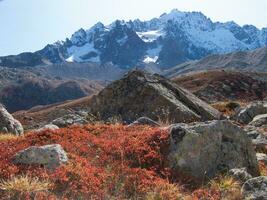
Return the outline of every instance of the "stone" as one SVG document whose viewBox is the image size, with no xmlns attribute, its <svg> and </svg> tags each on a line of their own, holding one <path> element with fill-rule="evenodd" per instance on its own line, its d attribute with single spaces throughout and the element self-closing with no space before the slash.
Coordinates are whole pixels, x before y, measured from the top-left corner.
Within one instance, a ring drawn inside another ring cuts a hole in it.
<svg viewBox="0 0 267 200">
<path fill-rule="evenodd" d="M 0 104 L 0 132 L 4 133 L 8 133 L 16 135 L 22 135 L 24 131 L 23 127 L 19 121 L 13 118 L 13 116 L 5 109 L 3 105 Z"/>
<path fill-rule="evenodd" d="M 261 134 L 259 131 L 255 130 L 253 131 L 247 132 L 246 134 L 252 139 L 257 139 Z"/>
<path fill-rule="evenodd" d="M 108 121 L 113 118 L 120 118 L 123 122 L 130 123 L 140 117 L 145 116 L 155 121 L 163 120 L 169 121 L 172 123 L 182 122 L 203 121 L 207 120 L 220 119 L 222 115 L 221 113 L 204 102 L 188 91 L 178 86 L 170 81 L 159 75 L 154 74 L 154 75 L 142 71 L 134 70 L 127 74 L 121 79 L 112 83 L 105 88 L 97 95 L 91 99 L 89 107 L 90 107 L 89 112 L 96 116 L 98 116 L 100 120 Z"/>
<path fill-rule="evenodd" d="M 263 149 L 267 148 L 267 139 L 260 135 L 261 136 L 259 136 L 255 139 L 252 140 L 252 143 L 255 148 L 259 150 L 259 149 Z"/>
<path fill-rule="evenodd" d="M 243 183 L 252 178 L 252 176 L 248 173 L 246 168 L 235 168 L 237 169 L 232 169 L 229 171 L 229 175 L 233 177 L 238 181 L 242 183 Z"/>
<path fill-rule="evenodd" d="M 243 184 L 241 191 L 242 194 L 244 199 L 247 200 L 266 200 L 267 198 L 267 177 L 265 176 L 262 176 L 258 177 L 250 179 Z"/>
<path fill-rule="evenodd" d="M 44 130 L 48 130 L 46 129 L 51 130 L 55 130 L 59 129 L 59 127 L 53 124 L 48 124 L 36 130 L 36 132 L 40 132 Z"/>
<path fill-rule="evenodd" d="M 249 124 L 256 127 L 260 127 L 267 124 L 267 114 L 261 114 L 263 115 L 258 115 L 253 118 L 253 119 Z"/>
<path fill-rule="evenodd" d="M 251 122 L 257 115 L 267 114 L 267 102 L 265 101 L 256 101 L 258 102 L 254 102 L 246 106 L 245 108 L 241 109 L 240 110 L 237 114 L 236 119 L 241 123 L 247 124 Z"/>
<path fill-rule="evenodd" d="M 128 126 L 141 125 L 157 126 L 160 126 L 160 124 L 154 121 L 149 118 L 145 117 L 141 117 L 139 118 Z"/>
<path fill-rule="evenodd" d="M 66 115 L 57 119 L 53 120 L 52 123 L 53 124 L 61 128 L 61 127 L 65 127 L 75 124 L 85 124 L 89 122 L 82 116 L 77 114 L 69 114 L 67 115 Z"/>
<path fill-rule="evenodd" d="M 206 122 L 189 124 L 177 124 L 173 126 L 170 131 L 170 146 L 169 163 L 172 168 L 177 169 L 181 169 L 198 178 L 209 177 L 215 176 L 218 172 L 225 171 L 236 168 L 246 168 L 251 175 L 256 176 L 259 174 L 258 165 L 255 152 L 252 145 L 251 140 L 243 129 L 229 121 L 225 120 L 217 120 Z"/>
<path fill-rule="evenodd" d="M 267 155 L 263 153 L 257 153 L 256 156 L 258 161 L 262 161 L 263 162 L 267 165 Z"/>
<path fill-rule="evenodd" d="M 54 169 L 68 161 L 68 158 L 66 153 L 61 146 L 61 145 L 57 144 L 53 144 L 51 145 L 47 145 L 38 147 L 36 146 L 32 146 L 24 150 L 20 151 L 13 157 L 12 161 L 16 164 L 33 165 L 40 165 L 45 167 L 49 169 Z"/>
</svg>

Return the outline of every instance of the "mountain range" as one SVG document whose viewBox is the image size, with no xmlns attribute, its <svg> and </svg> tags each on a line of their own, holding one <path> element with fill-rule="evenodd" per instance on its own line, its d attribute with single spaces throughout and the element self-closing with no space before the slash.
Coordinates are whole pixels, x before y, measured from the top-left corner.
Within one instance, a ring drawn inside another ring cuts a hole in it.
<svg viewBox="0 0 267 200">
<path fill-rule="evenodd" d="M 64 41 L 59 41 L 53 44 L 49 44 L 42 49 L 33 53 L 27 52 L 15 55 L 0 57 L 0 65 L 8 67 L 19 67 L 69 63 L 85 63 L 92 62 L 100 65 L 110 63 L 117 66 L 122 69 L 128 69 L 137 66 L 145 67 L 149 65 L 156 66 L 161 69 L 167 69 L 182 63 L 194 60 L 198 60 L 210 55 L 230 53 L 232 52 L 253 50 L 267 45 L 267 28 L 259 29 L 252 25 L 247 25 L 241 26 L 232 21 L 224 23 L 213 21 L 200 12 L 182 12 L 175 9 L 168 14 L 163 14 L 159 17 L 146 21 L 142 21 L 138 19 L 133 21 L 124 21 L 118 20 L 108 25 L 105 25 L 99 22 L 88 30 L 80 29 Z"/>
</svg>

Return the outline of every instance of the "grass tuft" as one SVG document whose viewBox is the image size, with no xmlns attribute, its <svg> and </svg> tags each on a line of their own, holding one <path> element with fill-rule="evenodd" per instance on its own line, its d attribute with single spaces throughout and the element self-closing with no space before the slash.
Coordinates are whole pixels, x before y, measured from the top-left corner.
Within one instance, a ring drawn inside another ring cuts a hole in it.
<svg viewBox="0 0 267 200">
<path fill-rule="evenodd" d="M 154 190 L 150 192 L 148 192 L 145 198 L 147 200 L 163 200 L 167 199 L 174 200 L 182 199 L 183 196 L 178 186 L 173 184 L 169 184 L 165 183 L 166 184 L 160 184 L 154 188 Z"/>
<path fill-rule="evenodd" d="M 18 136 L 11 134 L 0 134 L 0 142 L 3 141 L 9 140 L 13 140 L 18 138 Z"/>
<path fill-rule="evenodd" d="M 12 177 L 8 180 L 1 180 L 0 183 L 0 190 L 3 190 L 7 192 L 16 192 L 23 193 L 27 192 L 31 193 L 43 191 L 48 191 L 52 186 L 52 185 L 49 181 L 45 180 L 41 180 L 38 178 L 37 177 L 33 178 L 32 178 L 25 175 L 22 176 Z"/>
</svg>

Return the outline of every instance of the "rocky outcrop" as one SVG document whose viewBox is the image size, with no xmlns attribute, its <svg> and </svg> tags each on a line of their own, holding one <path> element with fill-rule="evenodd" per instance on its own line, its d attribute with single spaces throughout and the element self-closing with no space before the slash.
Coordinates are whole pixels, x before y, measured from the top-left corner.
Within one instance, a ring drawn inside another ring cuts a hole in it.
<svg viewBox="0 0 267 200">
<path fill-rule="evenodd" d="M 186 90 L 178 87 L 177 85 L 158 75 L 154 75 L 144 72 L 135 70 L 130 72 L 120 80 L 116 81 L 108 86 L 92 99 L 91 104 L 91 113 L 104 120 L 108 120 L 111 118 L 119 116 L 125 122 L 130 123 L 139 117 L 146 116 L 155 121 L 162 120 L 167 120 L 171 122 L 188 122 L 206 120 L 218 119 L 222 116 L 219 112 Z"/>
<path fill-rule="evenodd" d="M 260 176 L 262 177 L 258 177 L 250 179 L 244 183 L 244 184 L 242 187 L 241 192 L 245 200 L 263 200 L 267 199 L 267 177 L 265 176 Z"/>
<path fill-rule="evenodd" d="M 24 130 L 21 124 L 18 120 L 14 119 L 12 115 L 0 104 L 0 132 L 5 133 L 10 133 L 12 134 L 19 135 L 23 134 Z"/>
<path fill-rule="evenodd" d="M 258 102 L 254 102 L 248 105 L 244 108 L 242 109 L 238 112 L 236 117 L 239 122 L 246 124 L 250 123 L 254 118 L 255 117 L 258 115 L 266 114 L 267 112 L 267 102 L 265 101 L 260 101 Z"/>
<path fill-rule="evenodd" d="M 246 168 L 250 174 L 254 176 L 259 174 L 256 154 L 253 148 L 251 141 L 244 130 L 228 121 L 210 121 L 212 122 L 196 123 L 191 125 L 183 124 L 179 124 L 172 126 L 170 134 L 170 154 L 169 156 L 170 166 L 176 169 L 181 169 L 198 178 L 202 178 L 206 176 L 213 177 L 217 173 L 224 170 L 227 171 L 236 168 Z"/>
<path fill-rule="evenodd" d="M 50 145 L 42 146 L 39 147 L 33 146 L 19 152 L 13 157 L 13 163 L 17 164 L 32 165 L 40 165 L 45 167 L 49 169 L 54 169 L 62 164 L 66 163 L 68 160 L 67 154 L 59 144 L 54 144 Z"/>
<path fill-rule="evenodd" d="M 149 118 L 145 117 L 141 117 L 139 118 L 128 126 L 143 125 L 156 126 L 160 126 L 160 124 L 154 121 Z"/>
</svg>

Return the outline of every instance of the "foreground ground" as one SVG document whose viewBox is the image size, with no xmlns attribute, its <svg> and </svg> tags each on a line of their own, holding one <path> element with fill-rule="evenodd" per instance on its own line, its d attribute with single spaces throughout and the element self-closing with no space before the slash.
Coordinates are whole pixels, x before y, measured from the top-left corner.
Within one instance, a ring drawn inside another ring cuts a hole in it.
<svg viewBox="0 0 267 200">
<path fill-rule="evenodd" d="M 240 184 L 226 174 L 219 175 L 213 180 L 196 180 L 189 176 L 181 172 L 173 171 L 167 167 L 167 159 L 169 135 L 167 130 L 142 126 L 129 128 L 121 125 L 86 125 L 84 126 L 73 126 L 69 128 L 61 129 L 55 131 L 47 130 L 37 133 L 29 133 L 22 137 L 8 136 L 0 135 L 0 199 L 117 199 L 146 199 L 150 200 L 159 199 L 241 199 L 240 190 Z M 11 159 L 14 154 L 19 151 L 33 145 L 45 145 L 48 144 L 61 144 L 64 149 L 68 154 L 69 160 L 68 164 L 64 165 L 53 171 L 46 170 L 41 166 L 26 167 L 12 164 Z M 267 175 L 267 167 L 262 162 L 260 165 L 262 175 Z"/>
</svg>

